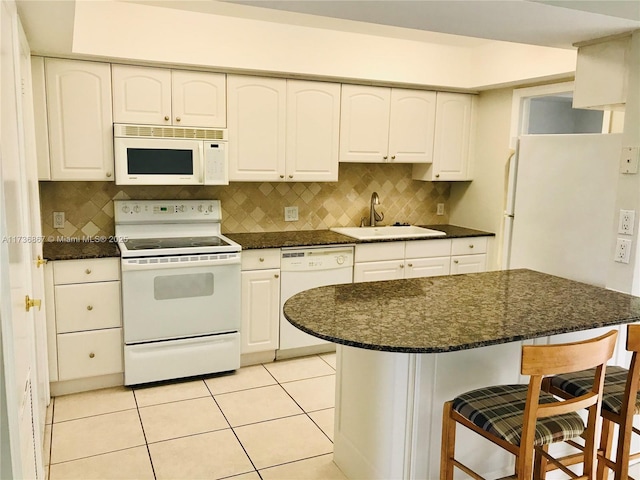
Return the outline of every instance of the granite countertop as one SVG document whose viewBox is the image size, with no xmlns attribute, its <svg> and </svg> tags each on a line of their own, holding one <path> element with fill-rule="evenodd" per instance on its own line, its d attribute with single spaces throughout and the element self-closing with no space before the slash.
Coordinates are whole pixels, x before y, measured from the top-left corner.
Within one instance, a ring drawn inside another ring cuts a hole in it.
<svg viewBox="0 0 640 480">
<path fill-rule="evenodd" d="M 114 257 L 120 257 L 120 252 L 116 243 L 110 242 L 88 242 L 84 241 L 70 242 L 43 242 L 43 255 L 44 259 L 52 261 L 63 260 L 86 259 Z"/>
<path fill-rule="evenodd" d="M 529 270 L 521 269 L 460 275 L 327 286 L 304 291 L 290 298 L 284 305 L 284 316 L 296 327 L 319 338 L 346 345 L 374 350 L 413 353 L 433 353 L 461 350 L 601 327 L 640 321 L 640 298 L 594 286 Z"/>
<path fill-rule="evenodd" d="M 359 240 L 328 230 L 305 230 L 301 231 L 267 232 L 257 233 L 225 233 L 224 235 L 241 245 L 245 250 L 252 249 L 330 245 L 335 244 L 350 244 L 397 241 L 397 239 L 369 240 L 365 241 Z M 451 225 L 443 225 L 419 225 L 423 227 L 442 231 L 448 234 L 444 237 L 416 238 L 418 240 L 422 240 L 484 236 L 494 236 L 493 233 Z M 400 241 L 411 239 L 404 238 Z"/>
</svg>

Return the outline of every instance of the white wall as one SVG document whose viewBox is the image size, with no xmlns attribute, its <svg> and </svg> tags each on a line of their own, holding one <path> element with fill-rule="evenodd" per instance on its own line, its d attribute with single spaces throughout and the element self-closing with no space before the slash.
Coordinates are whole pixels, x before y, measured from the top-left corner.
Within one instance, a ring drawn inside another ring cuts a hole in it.
<svg viewBox="0 0 640 480">
<path fill-rule="evenodd" d="M 471 90 L 488 85 L 511 83 L 533 78 L 537 79 L 571 75 L 575 67 L 575 51 L 494 41 L 468 42 L 458 41 L 454 46 L 443 41 L 432 42 L 355 32 L 172 9 L 131 3 L 107 1 L 77 1 L 75 13 L 72 55 L 97 56 L 131 62 L 153 62 L 204 67 L 228 71 L 265 72 L 306 76 L 320 76 L 364 82 L 385 82 Z M 31 32 L 35 39 L 31 44 L 35 53 L 46 53 L 51 44 L 41 32 Z"/>
<path fill-rule="evenodd" d="M 505 168 L 510 155 L 509 143 L 512 97 L 513 88 L 484 91 L 479 95 L 477 104 L 476 141 L 474 151 L 473 182 L 452 182 L 450 202 L 450 223 L 497 233 L 488 261 L 488 269 L 492 270 L 500 268 L 502 237 L 502 228 L 506 182 Z"/>
</svg>

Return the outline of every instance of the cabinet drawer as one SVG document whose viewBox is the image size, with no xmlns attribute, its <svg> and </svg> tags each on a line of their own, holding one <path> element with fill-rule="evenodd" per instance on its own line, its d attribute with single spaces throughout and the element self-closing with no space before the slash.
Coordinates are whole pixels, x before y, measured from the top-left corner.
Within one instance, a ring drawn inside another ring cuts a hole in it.
<svg viewBox="0 0 640 480">
<path fill-rule="evenodd" d="M 486 254 L 481 254 L 477 255 L 464 255 L 451 257 L 451 266 L 450 271 L 451 275 L 471 273 L 477 273 L 486 271 Z"/>
<path fill-rule="evenodd" d="M 59 376 L 60 381 L 118 373 L 123 372 L 123 354 L 122 331 L 121 327 L 98 331 L 61 334 L 57 335 Z"/>
<path fill-rule="evenodd" d="M 406 242 L 405 251 L 405 258 L 409 259 L 412 258 L 420 258 L 437 257 L 450 256 L 451 252 L 451 239 L 441 239 L 439 240 L 430 240 L 408 241 Z"/>
<path fill-rule="evenodd" d="M 487 249 L 487 237 L 470 237 L 468 238 L 464 238 L 452 239 L 451 255 L 458 255 L 481 254 L 486 253 Z"/>
<path fill-rule="evenodd" d="M 280 268 L 280 249 L 259 249 L 257 250 L 253 250 L 243 251 L 241 255 L 242 259 L 242 270 L 252 270 Z"/>
<path fill-rule="evenodd" d="M 64 333 L 76 331 L 83 331 L 117 327 L 121 326 L 121 308 L 120 281 L 104 282 L 81 284 L 60 285 L 55 287 L 55 302 L 57 333 Z"/>
<path fill-rule="evenodd" d="M 405 242 L 401 241 L 399 242 L 386 242 L 366 244 L 358 244 L 355 248 L 355 262 L 374 262 L 386 260 L 403 260 L 404 256 Z"/>
<path fill-rule="evenodd" d="M 54 282 L 56 285 L 91 282 L 115 281 L 120 279 L 120 258 L 101 258 L 99 259 L 66 260 L 54 262 Z"/>
</svg>

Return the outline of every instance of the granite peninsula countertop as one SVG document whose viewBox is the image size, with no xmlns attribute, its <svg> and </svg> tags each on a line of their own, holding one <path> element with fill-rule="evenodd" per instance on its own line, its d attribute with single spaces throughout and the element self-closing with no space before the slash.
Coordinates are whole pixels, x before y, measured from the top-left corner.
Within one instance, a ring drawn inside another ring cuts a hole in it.
<svg viewBox="0 0 640 480">
<path fill-rule="evenodd" d="M 88 242 L 86 241 L 66 241 L 62 242 L 43 242 L 43 258 L 52 261 L 63 260 L 86 259 L 114 257 L 120 257 L 120 252 L 116 243 L 105 241 Z"/>
<path fill-rule="evenodd" d="M 326 286 L 305 291 L 291 297 L 284 305 L 284 316 L 296 327 L 319 338 L 341 344 L 374 350 L 413 353 L 435 353 L 461 350 L 601 327 L 640 321 L 640 298 L 578 282 L 525 269 L 471 274 Z"/>
<path fill-rule="evenodd" d="M 299 231 L 265 232 L 257 233 L 225 233 L 224 235 L 241 245 L 244 250 L 289 247 L 316 246 L 340 244 L 352 244 L 397 241 L 392 239 L 362 241 L 328 230 L 303 230 Z M 424 240 L 450 238 L 458 238 L 484 236 L 495 236 L 493 233 L 452 225 L 421 225 L 420 226 L 445 232 L 445 237 L 418 238 L 414 240 Z M 403 237 L 400 241 L 411 240 Z"/>
</svg>

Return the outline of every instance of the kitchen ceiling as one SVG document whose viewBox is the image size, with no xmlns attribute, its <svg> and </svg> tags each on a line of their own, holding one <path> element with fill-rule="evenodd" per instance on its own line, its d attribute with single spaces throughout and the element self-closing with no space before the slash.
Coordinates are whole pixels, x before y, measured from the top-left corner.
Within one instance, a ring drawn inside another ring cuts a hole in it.
<svg viewBox="0 0 640 480">
<path fill-rule="evenodd" d="M 570 48 L 575 43 L 634 30 L 640 28 L 640 0 L 611 0 L 591 1 L 569 0 L 550 1 L 536 0 L 318 0 L 222 0 L 232 4 L 340 19 L 479 38 L 553 47 Z M 163 0 L 162 5 L 186 9 L 193 8 L 193 4 L 199 4 L 199 8 L 205 8 L 219 2 L 194 2 L 182 0 L 177 2 Z"/>
</svg>

